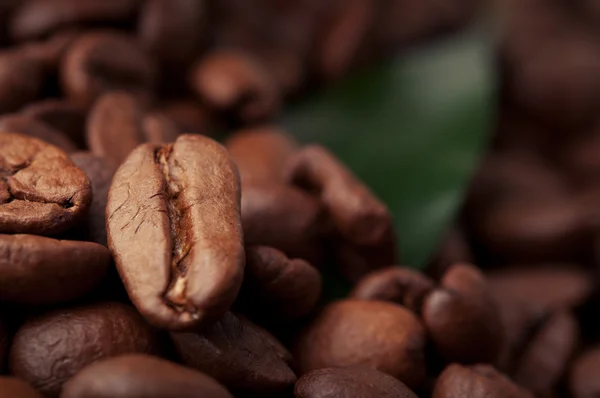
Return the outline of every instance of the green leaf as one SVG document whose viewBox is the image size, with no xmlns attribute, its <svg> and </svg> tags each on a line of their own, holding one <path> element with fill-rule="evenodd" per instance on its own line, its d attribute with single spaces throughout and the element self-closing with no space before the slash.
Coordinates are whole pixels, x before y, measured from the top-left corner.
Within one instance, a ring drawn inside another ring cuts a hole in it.
<svg viewBox="0 0 600 398">
<path fill-rule="evenodd" d="M 491 41 L 491 36 L 480 29 L 473 29 L 459 35 L 427 44 L 393 59 L 376 68 L 355 74 L 329 89 L 290 107 L 283 116 L 282 124 L 301 141 L 322 143 L 336 154 L 387 203 L 393 214 L 399 237 L 402 264 L 419 268 L 425 266 L 461 203 L 466 186 L 486 145 L 496 106 L 496 86 Z"/>
</svg>

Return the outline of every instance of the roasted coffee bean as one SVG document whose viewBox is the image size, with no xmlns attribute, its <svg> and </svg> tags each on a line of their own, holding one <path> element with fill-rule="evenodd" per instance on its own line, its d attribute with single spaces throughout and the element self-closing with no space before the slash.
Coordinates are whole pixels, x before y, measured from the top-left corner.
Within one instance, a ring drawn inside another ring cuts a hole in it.
<svg viewBox="0 0 600 398">
<path fill-rule="evenodd" d="M 294 354 L 302 374 L 312 370 L 328 367 L 359 365 L 367 365 L 397 378 L 411 388 L 417 388 L 423 383 L 425 376 L 425 362 L 424 358 L 425 332 L 419 320 L 409 311 L 403 307 L 395 304 L 376 301 L 343 300 L 329 304 L 299 337 L 295 345 Z"/>
<path fill-rule="evenodd" d="M 77 298 L 87 293 L 103 279 L 111 262 L 110 253 L 105 247 L 94 243 L 71 241 L 61 241 L 44 237 L 29 235 L 0 235 L 0 286 L 0 300 L 11 303 L 35 305 L 63 302 Z"/>
<path fill-rule="evenodd" d="M 154 60 L 142 50 L 136 41 L 124 34 L 108 31 L 97 31 L 84 34 L 71 46 L 63 60 L 61 67 L 61 80 L 62 86 L 68 98 L 76 104 L 85 107 L 90 107 L 98 96 L 109 91 L 127 91 L 138 98 L 144 103 L 151 99 L 157 73 Z"/>
<path fill-rule="evenodd" d="M 569 381 L 570 392 L 571 392 L 573 398 L 594 398 L 600 395 L 600 380 L 598 376 L 600 369 L 600 350 L 596 347 L 583 353 L 573 364 L 570 372 Z"/>
<path fill-rule="evenodd" d="M 266 127 L 249 128 L 238 131 L 227 140 L 226 146 L 240 172 L 242 184 L 263 183 L 284 183 L 283 170 L 288 160 L 298 148 L 297 143 L 288 135 L 275 127 L 265 126 Z"/>
<path fill-rule="evenodd" d="M 85 173 L 75 166 L 66 153 L 37 139 L 17 134 L 0 132 L 0 233 L 15 233 L 54 234 L 62 232 L 78 223 L 87 211 L 92 199 L 91 184 Z"/>
<path fill-rule="evenodd" d="M 420 313 L 423 302 L 426 296 L 433 290 L 435 286 L 434 282 L 424 275 L 417 271 L 408 268 L 400 267 L 390 267 L 370 273 L 362 279 L 358 283 L 350 294 L 350 297 L 362 300 L 375 300 L 395 302 L 402 305 L 415 313 Z"/>
<path fill-rule="evenodd" d="M 423 304 L 422 313 L 422 318 L 428 333 L 434 344 L 437 352 L 449 362 L 474 363 L 484 362 L 493 363 L 499 355 L 503 340 L 501 320 L 498 308 L 489 291 L 483 274 L 473 266 L 458 264 L 450 268 L 441 280 L 441 287 L 436 289 L 427 296 Z"/>
<path fill-rule="evenodd" d="M 81 148 L 85 147 L 85 133 L 86 113 L 84 109 L 69 102 L 64 100 L 48 99 L 32 103 L 23 108 L 21 112 L 25 115 L 41 121 L 47 124 L 57 130 L 65 134 Z"/>
<path fill-rule="evenodd" d="M 171 333 L 176 348 L 182 360 L 186 365 L 206 373 L 220 382 L 238 396 L 274 396 L 291 388 L 296 380 L 296 376 L 289 366 L 291 355 L 276 339 L 267 332 L 251 323 L 230 313 L 226 313 L 221 320 L 201 333 Z"/>
<path fill-rule="evenodd" d="M 204 321 L 218 317 L 227 311 L 235 299 L 241 285 L 244 265 L 244 252 L 240 214 L 240 186 L 238 172 L 225 149 L 213 140 L 199 135 L 182 135 L 172 144 L 162 146 L 149 144 L 142 145 L 132 152 L 115 174 L 109 194 L 106 216 L 109 246 L 131 299 L 141 313 L 154 325 L 171 330 L 183 330 L 192 329 Z"/>
<path fill-rule="evenodd" d="M 46 36 L 60 29 L 67 27 L 76 27 L 88 23 L 111 23 L 123 21 L 133 15 L 139 0 L 87 0 L 82 2 L 74 0 L 26 0 L 17 8 L 12 17 L 9 29 L 11 37 L 15 40 L 20 41 Z"/>
<path fill-rule="evenodd" d="M 314 264 L 318 264 L 323 257 L 322 238 L 327 235 L 328 225 L 324 223 L 324 208 L 316 198 L 296 188 L 281 184 L 271 184 L 263 185 L 252 184 L 243 186 L 243 192 L 241 202 L 245 245 L 260 245 L 273 247 L 284 252 L 288 256 L 306 259 Z"/>
<path fill-rule="evenodd" d="M 75 152 L 77 149 L 74 142 L 61 132 L 53 128 L 42 121 L 38 121 L 30 117 L 17 114 L 12 114 L 0 117 L 0 131 L 11 133 L 16 133 L 25 135 L 39 139 L 57 147 L 68 153 Z"/>
<path fill-rule="evenodd" d="M 190 100 L 180 100 L 166 103 L 157 110 L 173 122 L 174 122 L 180 131 L 187 134 L 207 134 L 210 123 L 210 116 L 207 110 L 200 104 Z"/>
<path fill-rule="evenodd" d="M 512 377 L 516 382 L 531 391 L 538 396 L 551 396 L 554 389 L 567 370 L 570 361 L 574 354 L 579 342 L 579 330 L 577 322 L 573 315 L 567 311 L 560 311 L 555 314 L 543 324 L 531 339 L 529 344 L 522 353 Z"/>
<path fill-rule="evenodd" d="M 42 62 L 19 51 L 5 51 L 0 54 L 0 112 L 4 113 L 7 112 L 15 111 L 24 105 L 39 98 L 42 93 L 46 78 L 46 73 L 44 65 Z"/>
<path fill-rule="evenodd" d="M 246 249 L 246 264 L 243 287 L 238 300 L 239 304 L 253 315 L 277 323 L 295 320 L 306 315 L 313 309 L 321 294 L 322 280 L 319 271 L 307 262 L 301 259 L 290 259 L 283 253 L 273 248 L 261 246 L 257 246 Z"/>
<path fill-rule="evenodd" d="M 199 397 L 222 398 L 233 398 L 231 394 L 215 380 L 201 373 L 171 362 L 150 356 L 138 354 L 129 354 L 96 362 L 85 368 L 65 384 L 61 398 L 129 398 L 134 397 L 157 398 L 188 398 Z"/>
<path fill-rule="evenodd" d="M 26 383 L 18 378 L 10 377 L 4 377 L 0 376 L 0 398 L 43 398 L 43 396 L 38 392 Z"/>
<path fill-rule="evenodd" d="M 125 305 L 114 303 L 101 303 L 79 307 L 57 310 L 29 319 L 15 334 L 10 350 L 9 367 L 12 374 L 26 381 L 46 395 L 54 397 L 59 395 L 64 383 L 88 365 L 102 359 L 129 353 L 156 353 L 159 348 L 155 329 L 151 329 L 133 309 Z"/>
<path fill-rule="evenodd" d="M 109 190 L 115 170 L 105 158 L 99 157 L 94 155 L 89 152 L 79 152 L 71 155 L 71 158 L 76 165 L 85 172 L 91 182 L 93 193 L 93 199 L 89 211 L 88 216 L 83 226 L 77 229 L 76 233 L 79 237 L 102 245 L 107 246 L 106 220 L 105 213 Z"/>
<path fill-rule="evenodd" d="M 356 366 L 341 368 L 326 368 L 312 371 L 301 377 L 296 383 L 294 394 L 296 398 L 352 398 L 356 397 L 367 398 L 417 398 L 417 395 L 397 379 L 369 367 Z"/>
<path fill-rule="evenodd" d="M 247 123 L 262 121 L 272 116 L 279 111 L 280 103 L 280 94 L 277 86 L 262 64 L 250 54 L 241 51 L 222 49 L 212 51 L 198 62 L 191 71 L 190 80 L 191 87 L 199 97 L 214 109 L 234 116 Z"/>
<path fill-rule="evenodd" d="M 465 398 L 469 397 L 504 398 L 534 398 L 531 393 L 515 384 L 507 377 L 489 365 L 477 365 L 468 367 L 457 364 L 451 364 L 442 372 L 437 381 L 431 398 Z"/>
</svg>

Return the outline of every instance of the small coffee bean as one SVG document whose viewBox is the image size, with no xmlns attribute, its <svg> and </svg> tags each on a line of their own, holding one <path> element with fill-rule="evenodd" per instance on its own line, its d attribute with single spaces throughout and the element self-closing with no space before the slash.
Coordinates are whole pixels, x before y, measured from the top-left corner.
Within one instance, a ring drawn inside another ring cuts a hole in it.
<svg viewBox="0 0 600 398">
<path fill-rule="evenodd" d="M 10 377 L 6 377 L 0 376 L 0 398 L 43 398 L 43 396 L 38 392 L 26 383 L 18 378 Z"/>
<path fill-rule="evenodd" d="M 90 365 L 81 371 L 65 384 L 60 398 L 130 398 L 134 397 L 157 398 L 192 398 L 196 397 L 225 398 L 234 398 L 231 394 L 215 380 L 201 373 L 165 360 L 150 356 L 138 354 L 129 354 L 103 360 Z"/>
<path fill-rule="evenodd" d="M 25 135 L 39 139 L 57 147 L 68 153 L 75 152 L 77 149 L 75 143 L 69 139 L 66 135 L 47 124 L 42 121 L 39 121 L 27 116 L 16 114 L 11 114 L 0 117 L 0 131 L 11 133 L 16 133 Z"/>
<path fill-rule="evenodd" d="M 231 313 L 226 313 L 221 320 L 200 333 L 171 333 L 176 348 L 182 360 L 186 365 L 203 372 L 214 378 L 220 382 L 235 394 L 241 396 L 274 396 L 291 388 L 296 380 L 296 376 L 289 366 L 291 355 L 272 335 L 248 321 L 238 317 Z"/>
<path fill-rule="evenodd" d="M 600 371 L 600 351 L 596 346 L 578 357 L 572 366 L 569 378 L 569 386 L 573 398 L 594 398 L 600 395 L 600 379 L 598 375 Z"/>
<path fill-rule="evenodd" d="M 450 364 L 442 373 L 439 377 L 435 385 L 432 398 L 465 398 L 469 397 L 504 398 L 534 398 L 534 396 L 526 390 L 513 383 L 510 379 L 489 365 L 477 365 L 468 367 L 457 364 Z"/>
<path fill-rule="evenodd" d="M 574 354 L 579 342 L 579 328 L 575 318 L 569 311 L 560 311 L 555 314 L 543 324 L 531 339 L 530 342 L 522 353 L 512 377 L 516 382 L 531 391 L 538 396 L 551 396 L 552 392 L 567 370 L 570 361 Z"/>
<path fill-rule="evenodd" d="M 79 152 L 71 155 L 71 158 L 76 165 L 85 172 L 91 182 L 93 193 L 93 198 L 87 218 L 82 227 L 78 228 L 75 234 L 81 239 L 85 239 L 102 245 L 107 247 L 107 239 L 105 211 L 107 203 L 109 190 L 115 170 L 105 158 L 96 156 L 89 152 Z"/>
<path fill-rule="evenodd" d="M 85 173 L 75 166 L 66 153 L 37 139 L 17 134 L 0 132 L 0 233 L 30 233 L 43 235 L 60 233 L 77 224 L 88 210 L 92 197 L 91 184 Z"/>
<path fill-rule="evenodd" d="M 218 317 L 228 310 L 235 299 L 241 285 L 244 265 L 244 253 L 240 212 L 240 185 L 237 170 L 224 148 L 211 139 L 197 135 L 182 135 L 172 144 L 162 146 L 149 144 L 142 145 L 132 152 L 115 174 L 109 194 L 106 214 L 109 247 L 131 299 L 141 313 L 154 325 L 171 330 L 190 330 L 209 319 Z"/>
<path fill-rule="evenodd" d="M 415 313 L 420 313 L 423 301 L 428 294 L 433 290 L 435 286 L 434 282 L 424 275 L 417 271 L 408 268 L 400 267 L 392 267 L 372 272 L 359 281 L 349 296 L 361 300 L 375 300 L 395 302 L 402 305 Z"/>
<path fill-rule="evenodd" d="M 353 398 L 357 397 L 366 398 L 417 398 L 416 394 L 409 389 L 405 384 L 390 376 L 369 367 L 357 366 L 339 368 L 327 368 L 311 371 L 300 378 L 296 383 L 294 394 L 296 398 Z"/>
<path fill-rule="evenodd" d="M 157 73 L 153 59 L 141 49 L 137 42 L 126 35 L 109 31 L 96 31 L 81 35 L 79 39 L 70 47 L 61 65 L 61 81 L 63 89 L 71 101 L 76 104 L 85 107 L 90 107 L 98 96 L 109 91 L 127 91 L 145 103 L 151 99 Z"/>
<path fill-rule="evenodd" d="M 411 388 L 418 388 L 425 379 L 425 361 L 424 357 L 425 331 L 417 317 L 403 307 L 392 303 L 373 301 L 344 300 L 329 304 L 299 337 L 295 345 L 294 354 L 302 374 L 312 370 L 328 367 L 359 365 L 367 365 L 397 378 Z"/>
<path fill-rule="evenodd" d="M 259 318 L 279 323 L 298 319 L 306 315 L 313 309 L 321 294 L 322 280 L 319 271 L 307 262 L 300 259 L 290 259 L 283 253 L 273 248 L 261 246 L 255 246 L 246 249 L 246 264 L 243 287 L 238 302 L 246 309 Z"/>
<path fill-rule="evenodd" d="M 0 111 L 2 113 L 15 111 L 27 103 L 35 100 L 41 96 L 46 77 L 46 73 L 45 68 L 42 62 L 21 52 L 15 51 L 5 51 L 0 54 Z"/>
<path fill-rule="evenodd" d="M 35 102 L 28 105 L 21 110 L 21 113 L 32 118 L 42 121 L 55 129 L 65 134 L 76 143 L 79 148 L 85 148 L 85 133 L 86 113 L 84 109 L 69 102 L 64 100 L 47 99 L 41 101 Z"/>
<path fill-rule="evenodd" d="M 247 123 L 262 121 L 274 115 L 280 108 L 280 94 L 277 86 L 262 64 L 250 54 L 241 51 L 221 49 L 211 51 L 193 67 L 190 77 L 190 83 L 192 88 L 199 97 L 214 109 L 236 117 Z"/>
<path fill-rule="evenodd" d="M 26 0 L 14 12 L 9 28 L 11 37 L 17 41 L 22 41 L 46 36 L 60 29 L 67 27 L 75 27 L 87 23 L 113 23 L 128 19 L 135 11 L 139 0 L 88 0 L 84 1 L 72 0 Z"/>
<path fill-rule="evenodd" d="M 238 131 L 227 140 L 226 147 L 238 167 L 243 185 L 255 183 L 284 183 L 283 170 L 288 160 L 298 148 L 297 143 L 288 135 L 275 127 L 267 126 L 265 127 L 250 128 Z"/>
<path fill-rule="evenodd" d="M 64 383 L 88 365 L 102 359 L 129 353 L 155 353 L 158 349 L 156 331 L 150 328 L 134 310 L 126 305 L 114 303 L 101 303 L 79 307 L 56 310 L 30 319 L 15 334 L 10 351 L 9 367 L 12 374 L 28 382 L 47 396 L 58 397 Z"/>
<path fill-rule="evenodd" d="M 35 305 L 50 304 L 67 301 L 77 298 L 91 291 L 104 277 L 110 265 L 111 260 L 109 251 L 103 246 L 90 242 L 62 241 L 39 236 L 27 235 L 0 235 L 0 283 L 3 287 L 0 291 L 0 301 L 12 303 Z"/>
<path fill-rule="evenodd" d="M 190 100 L 181 100 L 177 101 L 171 101 L 166 103 L 157 110 L 175 123 L 180 131 L 186 134 L 207 134 L 207 130 L 210 124 L 210 116 L 207 110 L 202 105 Z"/>
<path fill-rule="evenodd" d="M 503 342 L 502 329 L 499 311 L 490 293 L 483 275 L 477 268 L 467 265 L 457 264 L 450 268 L 441 280 L 441 287 L 436 289 L 427 296 L 423 304 L 422 313 L 423 321 L 428 333 L 434 344 L 438 353 L 449 362 L 455 361 L 463 363 L 494 362 L 499 354 Z"/>
</svg>

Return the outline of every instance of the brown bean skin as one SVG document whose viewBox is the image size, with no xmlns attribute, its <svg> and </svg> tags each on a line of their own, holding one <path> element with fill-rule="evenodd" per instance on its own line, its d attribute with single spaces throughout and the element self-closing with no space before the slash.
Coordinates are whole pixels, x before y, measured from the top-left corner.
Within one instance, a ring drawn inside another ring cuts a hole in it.
<svg viewBox="0 0 600 398">
<path fill-rule="evenodd" d="M 239 396 L 273 396 L 283 392 L 290 388 L 296 380 L 296 376 L 289 366 L 291 355 L 272 335 L 248 321 L 231 313 L 226 313 L 220 321 L 198 334 L 186 333 L 171 333 L 176 348 L 182 360 L 186 365 L 203 372 L 213 377 Z"/>
<path fill-rule="evenodd" d="M 65 384 L 61 398 L 130 398 L 134 397 L 157 398 L 192 398 L 196 397 L 225 398 L 234 398 L 231 394 L 215 380 L 199 372 L 165 360 L 150 356 L 138 354 L 128 354 L 100 361 L 85 368 Z"/>
<path fill-rule="evenodd" d="M 417 395 L 397 379 L 369 367 L 356 366 L 341 368 L 327 368 L 311 371 L 300 378 L 295 385 L 294 397 L 299 398 L 353 398 L 357 397 L 366 398 L 417 398 Z"/>
<path fill-rule="evenodd" d="M 24 324 L 14 336 L 9 358 L 9 369 L 12 374 L 26 381 L 46 395 L 54 397 L 58 396 L 65 382 L 89 364 L 101 359 L 128 353 L 155 353 L 159 348 L 156 334 L 130 306 L 114 303 L 100 303 L 86 306 L 56 310 L 31 319 Z"/>
<path fill-rule="evenodd" d="M 0 233 L 28 233 L 47 235 L 60 233 L 77 224 L 88 210 L 92 197 L 91 184 L 85 173 L 75 166 L 66 153 L 55 147 L 37 139 L 17 134 L 0 132 Z"/>
<path fill-rule="evenodd" d="M 489 365 L 477 365 L 469 367 L 463 366 L 459 364 L 451 364 L 442 372 L 437 381 L 431 398 L 461 398 L 472 397 L 501 398 L 534 398 L 532 394 L 518 386 L 505 376 Z"/>
<path fill-rule="evenodd" d="M 10 377 L 6 377 L 0 376 L 0 398 L 43 398 L 43 395 L 38 392 L 26 383 L 18 378 Z"/>
<path fill-rule="evenodd" d="M 16 114 L 11 114 L 0 117 L 0 131 L 17 133 L 36 138 L 55 146 L 68 153 L 75 152 L 77 149 L 75 143 L 60 131 L 58 131 L 43 122 L 39 121 L 27 116 Z"/>
<path fill-rule="evenodd" d="M 424 358 L 425 332 L 419 320 L 409 311 L 403 307 L 391 303 L 376 301 L 342 300 L 328 305 L 323 310 L 301 335 L 296 342 L 293 351 L 301 372 L 305 373 L 312 370 L 327 367 L 358 365 L 367 365 L 397 378 L 411 388 L 418 388 L 425 379 L 425 362 Z"/>
<path fill-rule="evenodd" d="M 0 235 L 0 283 L 3 287 L 0 291 L 0 301 L 29 305 L 52 304 L 71 300 L 80 297 L 89 292 L 102 281 L 111 263 L 110 252 L 104 247 L 95 243 L 59 240 L 31 235 Z"/>
<path fill-rule="evenodd" d="M 570 390 L 573 398 L 596 398 L 600 393 L 600 380 L 598 377 L 600 366 L 600 351 L 597 346 L 585 352 L 575 360 L 570 372 L 569 381 Z"/>
<path fill-rule="evenodd" d="M 109 194 L 106 214 L 109 247 L 113 254 L 118 269 L 131 299 L 143 316 L 156 326 L 172 330 L 192 330 L 203 322 L 218 317 L 227 311 L 235 299 L 241 285 L 245 259 L 240 214 L 240 185 L 237 170 L 224 148 L 209 138 L 197 135 L 181 135 L 175 143 L 162 146 L 145 144 L 133 151 L 115 174 Z"/>
</svg>

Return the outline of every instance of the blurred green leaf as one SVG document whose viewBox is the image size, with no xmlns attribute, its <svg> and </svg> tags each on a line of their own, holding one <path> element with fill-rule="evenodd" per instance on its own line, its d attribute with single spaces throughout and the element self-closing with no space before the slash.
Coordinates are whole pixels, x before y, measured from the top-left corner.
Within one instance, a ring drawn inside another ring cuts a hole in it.
<svg viewBox="0 0 600 398">
<path fill-rule="evenodd" d="M 491 37 L 480 29 L 473 29 L 465 33 L 421 46 L 417 49 L 399 56 L 374 69 L 364 71 L 348 78 L 333 87 L 289 108 L 283 117 L 282 124 L 302 141 L 322 143 L 339 156 L 391 209 L 399 235 L 402 264 L 420 268 L 425 266 L 460 205 L 467 184 L 486 145 L 496 103 L 496 86 Z"/>
</svg>

